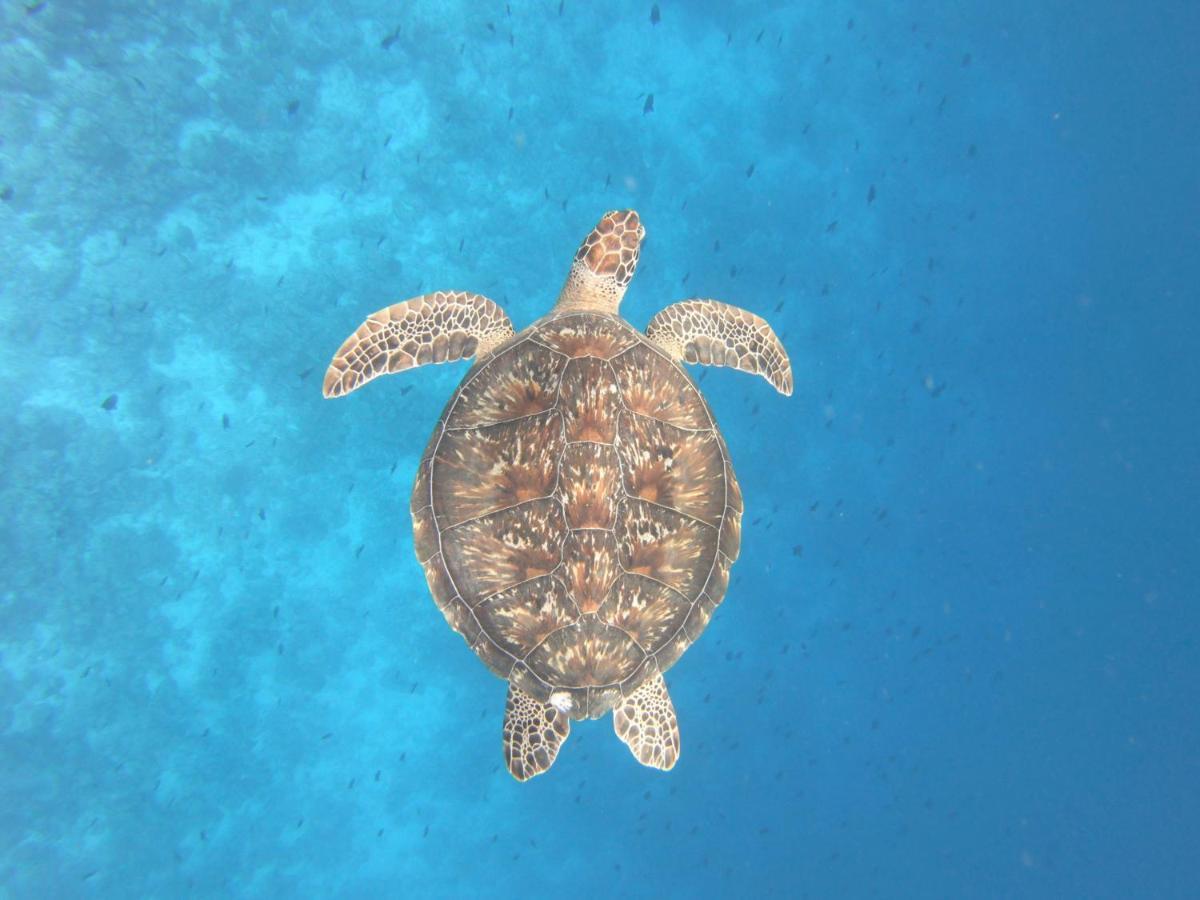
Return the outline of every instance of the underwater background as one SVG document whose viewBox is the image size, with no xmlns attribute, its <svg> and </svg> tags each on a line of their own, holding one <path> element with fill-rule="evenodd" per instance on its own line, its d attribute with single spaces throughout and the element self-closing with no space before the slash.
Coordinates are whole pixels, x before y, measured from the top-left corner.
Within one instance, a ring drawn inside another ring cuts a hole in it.
<svg viewBox="0 0 1200 900">
<path fill-rule="evenodd" d="M 1200 4 L 1185 2 L 674 2 L 174 3 L 5 0 L 0 48 L 0 893 L 6 897 L 351 896 L 1194 897 L 1200 895 L 1200 608 L 1200 290 Z M 337 402 L 321 399 L 321 377 L 334 350 L 369 312 L 430 289 L 464 289 L 493 297 L 521 329 L 551 307 L 577 245 L 606 209 L 637 208 L 649 234 L 622 312 L 639 329 L 668 302 L 716 297 L 766 316 L 792 354 L 794 396 L 731 369 L 691 367 L 722 426 L 746 496 L 743 544 L 726 599 L 703 636 L 667 675 L 682 731 L 682 758 L 670 774 L 640 767 L 604 720 L 577 723 L 551 772 L 518 785 L 499 752 L 505 690 L 442 620 L 412 551 L 408 498 L 418 457 L 467 363 L 402 372 Z"/>
</svg>

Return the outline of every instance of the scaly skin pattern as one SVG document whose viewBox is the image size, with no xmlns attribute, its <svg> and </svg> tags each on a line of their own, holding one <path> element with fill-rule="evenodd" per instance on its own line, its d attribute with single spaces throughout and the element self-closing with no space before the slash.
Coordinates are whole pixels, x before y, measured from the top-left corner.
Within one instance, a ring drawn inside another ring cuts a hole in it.
<svg viewBox="0 0 1200 900">
<path fill-rule="evenodd" d="M 793 378 L 788 356 L 782 344 L 766 321 L 751 312 L 714 300 L 692 299 L 672 304 L 655 315 L 647 326 L 647 337 L 664 347 L 673 358 L 691 363 L 732 367 L 765 377 L 781 394 L 790 395 L 793 389 Z"/>
<path fill-rule="evenodd" d="M 430 363 L 448 362 L 483 354 L 513 335 L 513 328 L 507 314 L 494 302 L 478 294 L 440 291 L 394 304 L 370 315 L 336 352 L 324 377 L 323 392 L 326 399 L 343 396 L 379 376 Z"/>
</svg>

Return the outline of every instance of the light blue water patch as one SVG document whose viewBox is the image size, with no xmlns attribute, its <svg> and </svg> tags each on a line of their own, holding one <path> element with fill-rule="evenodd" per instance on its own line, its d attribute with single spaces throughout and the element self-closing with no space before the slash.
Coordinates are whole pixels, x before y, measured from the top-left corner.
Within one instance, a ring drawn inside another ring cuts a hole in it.
<svg viewBox="0 0 1200 900">
<path fill-rule="evenodd" d="M 1197 537 L 1198 279 L 1200 20 L 1194 5 L 886 3 L 419 3 L 159 4 L 37 1 L 0 10 L 0 886 L 10 896 L 579 896 L 1188 897 L 1197 895 Z M 622 314 L 638 329 L 671 301 L 715 297 L 767 317 L 790 352 L 797 390 L 789 399 L 733 369 L 691 367 L 724 430 L 746 501 L 742 552 L 710 628 L 666 676 L 682 731 L 682 758 L 669 774 L 640 767 L 604 721 L 577 723 L 551 772 L 520 785 L 505 770 L 500 740 L 505 690 L 443 621 L 414 556 L 407 501 L 421 451 L 467 364 L 431 366 L 385 378 L 336 403 L 321 399 L 323 371 L 342 340 L 372 311 L 426 291 L 462 289 L 491 296 L 521 329 L 551 308 L 579 242 L 606 209 L 637 208 L 648 235 Z"/>
</svg>

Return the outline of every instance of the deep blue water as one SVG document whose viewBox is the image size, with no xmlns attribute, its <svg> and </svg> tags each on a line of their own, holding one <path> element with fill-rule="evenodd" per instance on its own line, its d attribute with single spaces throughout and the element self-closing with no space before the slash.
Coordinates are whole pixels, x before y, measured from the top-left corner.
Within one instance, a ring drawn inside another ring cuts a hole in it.
<svg viewBox="0 0 1200 900">
<path fill-rule="evenodd" d="M 172 3 L 24 1 L 3 4 L 0 75 L 0 894 L 13 897 L 384 896 L 1194 897 L 1200 895 L 1200 668 L 1197 664 L 1200 471 L 1200 6 L 1189 1 L 694 3 L 620 3 L 498 2 Z M 320 398 L 321 375 L 338 343 L 372 310 L 434 288 L 477 290 L 502 304 L 520 329 L 550 308 L 578 242 L 607 208 L 638 209 L 649 235 L 622 311 L 637 328 L 673 300 L 711 296 L 763 314 L 784 338 L 796 373 L 792 398 L 732 369 L 694 368 L 732 449 L 747 504 L 742 553 L 713 624 L 667 676 L 682 730 L 682 759 L 669 774 L 639 767 L 605 721 L 577 723 L 552 771 L 521 785 L 504 771 L 499 741 L 505 690 L 441 619 L 413 554 L 407 500 L 417 460 L 465 362 L 394 375 L 336 403 Z"/>
</svg>

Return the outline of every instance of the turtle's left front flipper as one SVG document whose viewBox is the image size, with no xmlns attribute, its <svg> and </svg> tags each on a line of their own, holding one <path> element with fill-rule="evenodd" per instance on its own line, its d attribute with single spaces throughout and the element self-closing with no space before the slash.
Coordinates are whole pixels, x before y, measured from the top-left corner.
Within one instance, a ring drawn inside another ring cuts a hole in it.
<svg viewBox="0 0 1200 900">
<path fill-rule="evenodd" d="M 489 352 L 515 334 L 509 316 L 495 302 L 481 295 L 463 292 L 439 291 L 400 302 L 371 314 L 336 352 L 324 377 L 323 392 L 326 399 L 343 396 L 378 376 L 430 363 L 449 362 Z"/>
<path fill-rule="evenodd" d="M 691 299 L 672 304 L 655 315 L 647 326 L 646 335 L 676 360 L 718 366 L 729 366 L 765 377 L 781 394 L 790 395 L 794 386 L 789 358 L 782 344 L 767 322 L 753 313 L 715 300 Z"/>
</svg>

